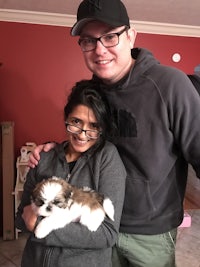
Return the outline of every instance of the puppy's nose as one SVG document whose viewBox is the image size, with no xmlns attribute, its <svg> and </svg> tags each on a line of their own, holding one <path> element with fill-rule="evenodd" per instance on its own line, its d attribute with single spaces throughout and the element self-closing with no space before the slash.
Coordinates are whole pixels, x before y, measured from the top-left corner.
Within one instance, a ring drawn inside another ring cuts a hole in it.
<svg viewBox="0 0 200 267">
<path fill-rule="evenodd" d="M 52 209 L 52 207 L 51 206 L 47 206 L 46 209 L 49 213 Z"/>
</svg>

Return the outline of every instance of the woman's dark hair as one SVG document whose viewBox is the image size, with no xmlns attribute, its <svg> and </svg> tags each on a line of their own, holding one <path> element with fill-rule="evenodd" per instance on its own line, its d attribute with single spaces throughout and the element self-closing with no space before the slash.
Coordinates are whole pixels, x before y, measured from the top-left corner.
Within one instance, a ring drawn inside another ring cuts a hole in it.
<svg viewBox="0 0 200 267">
<path fill-rule="evenodd" d="M 66 121 L 69 115 L 77 105 L 84 105 L 92 109 L 97 120 L 98 125 L 101 129 L 102 133 L 100 137 L 94 147 L 95 150 L 102 147 L 104 144 L 106 139 L 108 139 L 115 134 L 116 127 L 112 119 L 111 112 L 106 98 L 101 89 L 99 84 L 92 80 L 83 80 L 76 83 L 72 89 L 71 93 L 68 98 L 68 101 L 64 109 L 64 116 Z"/>
</svg>

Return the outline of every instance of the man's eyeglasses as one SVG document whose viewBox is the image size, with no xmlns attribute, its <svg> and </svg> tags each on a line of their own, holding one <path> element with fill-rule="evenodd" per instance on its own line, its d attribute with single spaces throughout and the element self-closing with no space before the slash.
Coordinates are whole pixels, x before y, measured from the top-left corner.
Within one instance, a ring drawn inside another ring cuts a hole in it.
<svg viewBox="0 0 200 267">
<path fill-rule="evenodd" d="M 98 139 L 102 132 L 97 130 L 85 130 L 79 127 L 72 124 L 70 124 L 67 122 L 65 122 L 67 131 L 74 134 L 82 134 L 80 133 L 85 132 L 85 134 L 88 138 L 93 139 Z"/>
<path fill-rule="evenodd" d="M 86 52 L 91 51 L 95 49 L 97 45 L 97 41 L 100 41 L 103 46 L 107 48 L 113 47 L 118 45 L 119 43 L 119 36 L 127 30 L 127 27 L 126 27 L 119 32 L 115 33 L 111 33 L 105 34 L 98 38 L 88 37 L 80 38 L 78 42 L 83 52 Z"/>
</svg>

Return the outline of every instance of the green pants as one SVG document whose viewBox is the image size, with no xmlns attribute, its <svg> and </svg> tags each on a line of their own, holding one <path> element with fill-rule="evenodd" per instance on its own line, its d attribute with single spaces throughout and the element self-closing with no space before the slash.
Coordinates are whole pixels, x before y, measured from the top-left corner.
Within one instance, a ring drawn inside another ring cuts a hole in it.
<svg viewBox="0 0 200 267">
<path fill-rule="evenodd" d="M 176 241 L 177 229 L 175 229 L 166 233 L 155 235 L 144 235 L 128 234 L 120 233 L 118 239 L 116 246 L 113 249 L 113 255 L 112 257 L 113 267 L 175 267 L 175 245 Z"/>
</svg>

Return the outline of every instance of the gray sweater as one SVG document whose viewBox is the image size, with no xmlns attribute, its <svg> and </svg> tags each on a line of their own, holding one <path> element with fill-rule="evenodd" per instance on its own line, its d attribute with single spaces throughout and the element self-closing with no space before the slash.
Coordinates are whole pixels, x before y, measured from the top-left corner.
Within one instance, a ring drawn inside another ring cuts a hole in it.
<svg viewBox="0 0 200 267">
<path fill-rule="evenodd" d="M 106 218 L 96 232 L 91 232 L 84 226 L 79 223 L 71 223 L 63 228 L 52 231 L 45 239 L 38 239 L 31 233 L 24 250 L 21 267 L 38 267 L 42 266 L 57 267 L 89 267 L 111 267 L 111 255 L 112 247 L 115 243 L 118 233 L 124 197 L 126 173 L 125 169 L 115 146 L 108 142 L 101 150 L 95 153 L 87 152 L 77 161 L 71 173 L 69 173 L 69 168 L 65 158 L 65 149 L 66 143 L 57 145 L 56 148 L 46 153 L 42 151 L 40 163 L 35 169 L 31 169 L 28 174 L 20 206 L 19 206 L 16 218 L 16 225 L 20 230 L 27 231 L 22 217 L 23 207 L 30 204 L 30 195 L 36 184 L 43 179 L 53 176 L 58 176 L 66 179 L 70 176 L 69 183 L 79 187 L 86 186 L 93 188 L 111 199 L 114 205 L 115 211 L 114 222 Z"/>
</svg>

